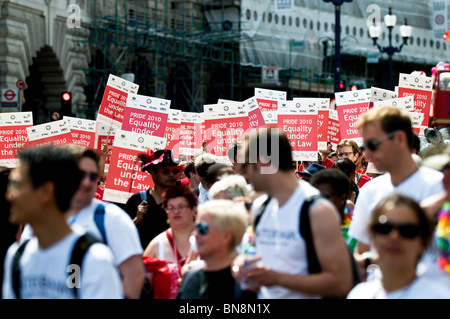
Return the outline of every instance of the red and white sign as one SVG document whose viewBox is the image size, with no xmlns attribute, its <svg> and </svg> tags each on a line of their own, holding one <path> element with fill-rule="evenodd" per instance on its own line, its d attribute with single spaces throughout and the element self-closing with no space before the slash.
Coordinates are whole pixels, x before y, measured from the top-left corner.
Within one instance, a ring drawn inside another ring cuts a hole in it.
<svg viewBox="0 0 450 319">
<path fill-rule="evenodd" d="M 318 129 L 317 125 L 318 121 L 318 108 L 313 98 L 300 101 L 284 101 L 280 103 L 278 111 L 278 124 L 286 134 L 291 144 L 293 159 L 295 161 L 317 161 L 318 157 L 318 144 L 317 137 Z"/>
<path fill-rule="evenodd" d="M 201 127 L 203 122 L 199 113 L 191 112 L 181 112 L 181 114 L 179 152 L 180 155 L 193 156 L 203 152 L 203 142 L 202 129 Z"/>
<path fill-rule="evenodd" d="M 69 125 L 71 132 L 73 143 L 79 145 L 90 148 L 95 149 L 95 135 L 96 121 L 92 120 L 65 116 L 62 118 L 67 121 Z"/>
<path fill-rule="evenodd" d="M 329 111 L 328 126 L 328 140 L 331 142 L 333 150 L 334 148 L 335 150 L 337 146 L 341 139 L 340 134 L 340 129 L 339 122 L 338 113 L 335 109 L 330 109 Z"/>
<path fill-rule="evenodd" d="M 99 127 L 97 122 L 96 125 L 96 140 L 95 142 L 96 146 L 95 148 L 100 156 L 101 154 L 102 145 L 106 143 L 108 148 L 107 155 L 105 161 L 105 172 L 108 172 L 110 163 L 110 159 L 114 142 L 116 132 L 119 130 L 114 126 L 110 124 L 101 124 Z"/>
<path fill-rule="evenodd" d="M 248 115 L 245 103 L 239 102 L 235 102 L 233 103 L 204 105 L 204 112 L 207 152 L 211 153 L 219 157 L 227 157 L 228 147 L 233 143 L 239 140 L 244 133 L 248 128 Z"/>
<path fill-rule="evenodd" d="M 399 77 L 398 96 L 400 99 L 401 97 L 412 96 L 414 97 L 414 102 L 415 112 L 424 114 L 424 117 L 421 126 L 428 127 L 430 113 L 432 92 L 432 78 L 423 76 L 400 73 Z"/>
<path fill-rule="evenodd" d="M 340 92 L 335 92 L 336 103 L 340 127 L 340 139 L 350 139 L 355 141 L 359 145 L 361 145 L 363 141 L 359 131 L 356 127 L 356 124 L 360 117 L 369 110 L 370 98 L 371 89 L 363 89 L 363 90 Z"/>
<path fill-rule="evenodd" d="M 16 155 L 18 151 L 22 149 L 28 142 L 28 134 L 25 128 L 32 127 L 33 121 L 32 112 L 13 112 L 9 113 L 0 113 L 0 166 L 3 166 L 13 168 L 17 166 L 18 162 Z"/>
<path fill-rule="evenodd" d="M 21 80 L 21 79 L 17 81 L 16 84 L 16 85 L 19 90 L 22 90 L 25 86 L 26 85 L 24 80 Z"/>
<path fill-rule="evenodd" d="M 247 107 L 247 108 L 249 127 L 250 130 L 258 128 L 266 125 L 262 112 L 257 102 L 255 97 L 252 97 L 244 101 L 244 103 Z"/>
<path fill-rule="evenodd" d="M 388 106 L 392 106 L 407 112 L 411 119 L 412 125 L 413 130 L 417 135 L 424 136 L 424 128 L 422 127 L 422 123 L 424 116 L 424 114 L 415 111 L 414 102 L 414 96 L 406 96 L 406 97 L 391 99 L 383 101 L 375 102 L 373 107 Z"/>
<path fill-rule="evenodd" d="M 136 94 L 139 86 L 133 83 L 116 76 L 110 74 L 108 80 L 103 96 L 101 104 L 99 110 L 97 120 L 101 120 L 103 122 L 107 122 L 114 121 L 122 123 L 125 108 L 128 94 L 132 93 Z"/>
<path fill-rule="evenodd" d="M 141 95 L 135 94 L 129 94 L 127 100 L 122 123 L 121 129 L 132 132 L 148 135 L 164 137 L 170 106 L 170 100 L 163 99 Z"/>
<path fill-rule="evenodd" d="M 62 145 L 74 143 L 73 142 L 70 129 L 68 122 L 65 119 L 56 121 L 45 123 L 26 128 L 28 135 L 28 146 L 45 145 Z"/>
<path fill-rule="evenodd" d="M 179 144 L 180 137 L 181 115 L 181 110 L 171 109 L 169 111 L 169 115 L 165 131 L 164 137 L 167 141 L 166 148 L 171 149 L 174 159 L 179 159 L 179 152 L 180 142 Z"/>
<path fill-rule="evenodd" d="M 277 111 L 278 107 L 278 102 L 281 101 L 286 101 L 286 92 L 259 88 L 255 88 L 255 93 L 254 95 L 260 108 L 262 112 L 269 111 Z"/>
<path fill-rule="evenodd" d="M 19 103 L 19 92 L 17 88 L 12 88 L 14 89 L 2 89 L 2 104 L 8 103 L 17 104 L 18 101 Z"/>
<path fill-rule="evenodd" d="M 140 168 L 140 162 L 136 156 L 140 153 L 145 153 L 148 147 L 154 151 L 165 148 L 166 144 L 166 139 L 164 138 L 141 134 L 121 130 L 117 130 L 111 157 L 111 163 L 105 184 L 105 188 L 102 200 L 120 203 L 125 203 L 132 194 L 153 187 L 154 185 L 151 175 L 146 172 L 142 172 Z"/>
<path fill-rule="evenodd" d="M 327 150 L 328 132 L 328 121 L 330 105 L 330 98 L 293 98 L 294 101 L 304 101 L 308 103 L 316 103 L 318 110 L 318 150 Z"/>
<path fill-rule="evenodd" d="M 373 107 L 375 102 L 378 102 L 397 98 L 397 96 L 396 92 L 389 90 L 373 87 L 371 87 L 369 109 Z"/>
</svg>

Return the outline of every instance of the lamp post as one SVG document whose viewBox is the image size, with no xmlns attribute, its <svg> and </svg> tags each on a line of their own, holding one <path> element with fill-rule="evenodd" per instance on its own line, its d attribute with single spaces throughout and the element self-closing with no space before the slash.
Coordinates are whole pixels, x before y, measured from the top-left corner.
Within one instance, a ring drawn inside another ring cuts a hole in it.
<svg viewBox="0 0 450 319">
<path fill-rule="evenodd" d="M 403 47 L 411 36 L 412 32 L 412 27 L 407 25 L 407 18 L 404 19 L 405 24 L 400 27 L 400 34 L 403 39 L 403 43 L 398 47 L 392 46 L 392 31 L 396 23 L 397 17 L 391 13 L 393 8 L 389 7 L 388 14 L 384 16 L 384 21 L 388 29 L 388 37 L 389 45 L 386 47 L 381 47 L 377 42 L 378 39 L 381 33 L 381 26 L 376 24 L 374 20 L 374 25 L 369 27 L 369 34 L 373 41 L 373 45 L 376 45 L 381 53 L 387 53 L 388 57 L 388 89 L 391 90 L 393 89 L 392 74 L 393 73 L 392 56 L 396 53 L 401 52 Z"/>
<path fill-rule="evenodd" d="M 335 88 L 335 92 L 340 92 L 340 74 L 341 63 L 340 40 L 341 27 L 340 20 L 340 6 L 345 2 L 352 2 L 352 0 L 322 0 L 325 2 L 332 2 L 335 7 L 335 69 L 334 84 Z"/>
</svg>

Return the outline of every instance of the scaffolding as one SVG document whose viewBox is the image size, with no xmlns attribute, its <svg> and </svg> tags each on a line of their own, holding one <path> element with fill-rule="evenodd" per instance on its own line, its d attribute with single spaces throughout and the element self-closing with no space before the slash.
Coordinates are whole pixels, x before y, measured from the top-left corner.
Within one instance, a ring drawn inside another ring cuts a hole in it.
<svg viewBox="0 0 450 319">
<path fill-rule="evenodd" d="M 239 46 L 240 34 L 240 1 L 218 0 L 214 1 L 202 0 L 92 0 L 92 31 L 90 43 L 94 56 L 88 71 L 91 98 L 94 102 L 93 108 L 98 108 L 109 74 L 120 75 L 126 73 L 134 73 L 135 83 L 139 85 L 139 94 L 170 99 L 172 108 L 193 112 L 201 112 L 204 104 L 217 103 L 217 98 L 241 100 L 239 92 L 240 80 Z M 230 15 L 231 11 L 238 14 Z"/>
</svg>

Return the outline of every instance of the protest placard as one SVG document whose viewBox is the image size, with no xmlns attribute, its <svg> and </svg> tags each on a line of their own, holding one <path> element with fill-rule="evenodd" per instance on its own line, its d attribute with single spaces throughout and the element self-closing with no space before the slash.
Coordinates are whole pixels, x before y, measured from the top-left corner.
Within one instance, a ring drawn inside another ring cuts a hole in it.
<svg viewBox="0 0 450 319">
<path fill-rule="evenodd" d="M 28 136 L 28 141 L 27 146 L 46 145 L 60 145 L 69 144 L 73 143 L 72 137 L 69 125 L 67 121 L 63 119 L 61 120 L 45 123 L 38 125 L 31 126 L 26 128 Z"/>
<path fill-rule="evenodd" d="M 278 124 L 286 134 L 291 144 L 293 159 L 295 161 L 317 161 L 318 157 L 318 146 L 317 135 L 318 129 L 317 125 L 318 121 L 318 108 L 315 99 L 306 99 L 301 101 L 284 101 L 280 102 L 277 116 L 278 118 Z"/>
<path fill-rule="evenodd" d="M 11 112 L 9 113 L 0 113 L 0 165 L 11 168 L 16 167 L 18 163 L 17 154 L 18 151 L 25 147 L 28 142 L 28 135 L 26 129 L 33 126 L 33 121 L 32 112 Z"/>
<path fill-rule="evenodd" d="M 164 138 L 166 138 L 167 142 L 166 147 L 167 149 L 171 149 L 174 159 L 179 159 L 179 148 L 180 146 L 179 141 L 180 137 L 181 115 L 181 110 L 171 109 L 169 112 Z"/>
<path fill-rule="evenodd" d="M 275 90 L 265 89 L 259 88 L 255 88 L 254 92 L 254 96 L 262 112 L 271 111 L 277 111 L 278 107 L 278 102 L 281 101 L 285 101 L 286 99 L 286 92 Z"/>
<path fill-rule="evenodd" d="M 204 109 L 206 140 L 206 144 L 207 152 L 211 153 L 219 157 L 227 157 L 227 151 L 229 146 L 233 143 L 239 140 L 244 133 L 248 128 L 248 115 L 245 103 L 241 102 L 235 102 L 233 103 L 204 105 Z"/>
<path fill-rule="evenodd" d="M 140 166 L 140 162 L 137 157 L 139 153 L 145 153 L 148 148 L 154 151 L 164 149 L 166 145 L 166 140 L 165 138 L 126 131 L 118 130 L 115 137 L 111 157 L 111 163 L 105 183 L 105 187 L 103 196 L 103 200 L 119 203 L 125 203 L 132 194 L 153 187 L 154 185 L 151 175 L 146 172 L 141 171 Z"/>
<path fill-rule="evenodd" d="M 183 112 L 182 110 L 181 114 L 179 150 L 179 155 L 189 156 L 193 156 L 203 152 L 203 148 L 202 129 L 201 127 L 203 122 L 201 117 L 199 113 L 191 112 Z"/>
<path fill-rule="evenodd" d="M 356 124 L 359 118 L 368 111 L 369 107 L 371 89 L 364 89 L 360 90 L 354 91 L 337 92 L 335 93 L 336 103 L 336 110 L 338 111 L 338 115 L 340 128 L 340 139 L 350 139 L 355 141 L 358 145 L 362 145 L 362 138 L 356 126 Z"/>
<path fill-rule="evenodd" d="M 246 109 L 248 116 L 249 128 L 250 130 L 258 128 L 266 125 L 262 112 L 257 102 L 255 97 L 252 97 L 244 101 L 245 106 L 246 104 Z"/>
<path fill-rule="evenodd" d="M 164 137 L 171 101 L 166 99 L 163 99 L 130 93 L 127 98 L 123 118 L 121 129 L 127 131 L 149 135 L 155 136 Z"/>
<path fill-rule="evenodd" d="M 113 121 L 117 122 L 122 123 L 124 113 L 128 94 L 137 94 L 139 86 L 138 85 L 126 80 L 112 74 L 109 74 L 108 80 L 104 91 L 102 99 L 97 118 L 97 121 L 104 123 L 110 123 Z"/>
<path fill-rule="evenodd" d="M 397 89 L 399 98 L 407 96 L 414 96 L 414 102 L 415 112 L 421 113 L 425 114 L 421 125 L 423 128 L 428 127 L 429 122 L 431 105 L 432 89 L 432 78 L 424 76 L 408 74 L 400 73 L 399 78 L 399 84 Z"/>
<path fill-rule="evenodd" d="M 335 109 L 330 109 L 329 111 L 328 126 L 328 139 L 332 145 L 332 149 L 336 149 L 336 148 L 338 144 L 341 139 L 340 134 L 340 129 L 339 122 L 338 113 Z"/>
<path fill-rule="evenodd" d="M 278 127 L 278 119 L 277 117 L 278 111 L 266 111 L 262 113 L 266 128 L 267 127 Z"/>
<path fill-rule="evenodd" d="M 377 102 L 392 99 L 397 98 L 397 95 L 395 91 L 388 90 L 375 87 L 371 87 L 369 105 L 369 109 L 373 107 L 375 102 Z"/>
<path fill-rule="evenodd" d="M 105 172 L 108 172 L 109 168 L 112 150 L 115 135 L 118 130 L 116 126 L 109 124 L 104 124 L 98 125 L 97 122 L 96 141 L 95 140 L 97 146 L 96 149 L 99 155 L 101 155 L 101 151 L 102 145 L 106 143 L 108 148 L 107 155 L 105 161 L 105 169 L 104 167 Z"/>
<path fill-rule="evenodd" d="M 63 116 L 63 120 L 65 120 L 68 122 L 71 133 L 73 143 L 79 145 L 90 148 L 95 149 L 95 137 L 96 121 L 94 120 L 85 119 L 66 116 Z"/>
<path fill-rule="evenodd" d="M 316 103 L 318 110 L 318 149 L 320 150 L 327 150 L 328 132 L 328 121 L 330 105 L 330 98 L 293 98 L 293 101 L 305 101 L 311 103 Z"/>
<path fill-rule="evenodd" d="M 414 104 L 414 96 L 406 96 L 406 97 L 390 99 L 388 100 L 376 102 L 374 103 L 374 107 L 386 106 L 390 106 L 398 108 L 407 112 L 410 117 L 412 122 L 412 126 L 413 130 L 417 135 L 424 136 L 424 129 L 422 125 L 424 114 L 420 112 L 416 112 Z"/>
</svg>

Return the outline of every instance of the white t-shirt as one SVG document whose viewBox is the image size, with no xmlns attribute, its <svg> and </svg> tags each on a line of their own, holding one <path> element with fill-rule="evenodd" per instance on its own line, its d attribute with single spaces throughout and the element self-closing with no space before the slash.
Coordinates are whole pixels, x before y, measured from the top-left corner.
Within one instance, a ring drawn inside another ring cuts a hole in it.
<svg viewBox="0 0 450 319">
<path fill-rule="evenodd" d="M 308 274 L 308 267 L 305 243 L 299 232 L 299 219 L 301 206 L 306 198 L 316 194 L 320 194 L 318 190 L 306 182 L 301 182 L 299 186 L 285 204 L 280 208 L 276 199 L 274 197 L 268 204 L 256 228 L 256 245 L 257 255 L 262 256 L 262 263 L 274 270 L 286 273 L 300 275 L 304 275 Z M 262 286 L 257 297 L 263 299 L 320 298 L 317 296 L 307 294 L 292 290 L 279 286 L 266 287 Z M 255 215 L 259 210 L 261 205 L 267 198 L 266 194 L 255 199 L 252 209 Z"/>
<path fill-rule="evenodd" d="M 442 182 L 443 174 L 433 169 L 425 167 L 420 167 L 419 170 L 395 187 L 391 181 L 391 175 L 386 173 L 366 183 L 360 190 L 355 206 L 351 223 L 348 232 L 349 236 L 357 239 L 358 241 L 369 245 L 370 241 L 368 226 L 371 220 L 372 212 L 378 203 L 388 196 L 394 193 L 399 193 L 409 196 L 418 202 L 430 196 L 438 194 L 444 191 Z"/>
<path fill-rule="evenodd" d="M 68 276 L 73 274 L 73 270 L 67 270 L 70 261 L 72 250 L 76 240 L 80 237 L 80 233 L 74 231 L 60 241 L 45 249 L 40 248 L 36 237 L 32 237 L 26 246 L 20 259 L 21 279 L 21 295 L 23 299 L 74 299 L 74 295 L 68 284 Z M 110 249 L 102 243 L 95 243 L 86 251 L 81 268 L 81 279 L 78 293 L 80 299 L 122 299 L 124 295 L 120 276 L 117 268 L 114 264 L 113 257 Z M 3 299 L 12 299 L 16 298 L 11 281 L 13 256 L 21 243 L 15 242 L 9 248 L 6 255 L 4 265 Z"/>
<path fill-rule="evenodd" d="M 359 241 L 366 244 L 370 244 L 370 237 L 368 228 L 371 218 L 373 209 L 385 198 L 394 193 L 400 193 L 411 197 L 419 203 L 426 198 L 430 196 L 442 193 L 444 190 L 442 181 L 443 177 L 442 173 L 436 170 L 426 167 L 421 167 L 416 172 L 400 184 L 396 186 L 392 185 L 390 173 L 386 173 L 366 183 L 364 187 L 360 189 L 360 193 L 356 202 L 352 220 L 348 232 L 349 236 L 356 238 Z M 437 256 L 436 245 L 436 241 L 433 240 L 427 250 L 423 255 L 421 261 L 418 266 L 418 274 L 428 273 L 426 274 L 433 277 L 440 281 L 447 281 L 450 285 L 450 276 L 444 272 L 440 271 L 436 262 Z"/>
<path fill-rule="evenodd" d="M 115 263 L 117 266 L 132 256 L 143 254 L 143 249 L 139 237 L 138 230 L 130 217 L 126 212 L 116 205 L 111 203 L 103 203 L 105 207 L 104 223 L 106 235 L 107 245 L 110 247 L 113 254 Z M 95 237 L 102 241 L 102 235 L 94 220 L 94 213 L 97 206 L 101 201 L 97 199 L 93 198 L 90 204 L 68 219 L 68 224 L 74 229 L 80 227 L 88 232 Z M 31 238 L 33 234 L 30 226 L 26 225 L 21 236 L 20 242 L 27 238 Z"/>
<path fill-rule="evenodd" d="M 347 297 L 347 299 L 450 299 L 450 288 L 438 284 L 426 276 L 419 276 L 409 285 L 403 288 L 390 292 L 385 291 L 382 285 L 381 278 L 377 278 L 369 281 L 357 284 L 350 292 Z"/>
</svg>

